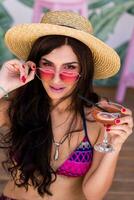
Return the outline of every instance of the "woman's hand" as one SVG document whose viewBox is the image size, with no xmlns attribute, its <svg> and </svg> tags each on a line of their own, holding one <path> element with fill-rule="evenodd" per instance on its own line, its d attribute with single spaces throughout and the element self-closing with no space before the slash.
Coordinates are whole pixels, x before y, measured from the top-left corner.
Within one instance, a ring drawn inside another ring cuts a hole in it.
<svg viewBox="0 0 134 200">
<path fill-rule="evenodd" d="M 26 84 L 32 80 L 34 79 L 36 66 L 33 62 L 29 61 L 23 64 L 19 60 L 15 59 L 8 61 L 4 63 L 0 71 L 0 86 L 4 88 L 5 91 L 10 92 Z"/>
<path fill-rule="evenodd" d="M 120 111 L 122 112 L 124 116 L 115 120 L 115 125 L 107 126 L 107 131 L 110 136 L 110 142 L 115 150 L 120 150 L 123 144 L 128 137 L 128 136 L 132 134 L 133 124 L 133 122 L 132 111 L 126 108 L 124 108 Z"/>
</svg>

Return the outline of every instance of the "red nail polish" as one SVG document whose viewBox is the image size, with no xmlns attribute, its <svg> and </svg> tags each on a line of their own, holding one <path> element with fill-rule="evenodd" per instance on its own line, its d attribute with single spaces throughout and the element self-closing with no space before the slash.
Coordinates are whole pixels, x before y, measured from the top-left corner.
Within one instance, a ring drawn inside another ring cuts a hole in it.
<svg viewBox="0 0 134 200">
<path fill-rule="evenodd" d="M 126 112 L 126 110 L 127 109 L 123 108 L 122 107 L 121 112 Z"/>
<path fill-rule="evenodd" d="M 36 71 L 36 68 L 32 68 L 32 71 Z"/>
<path fill-rule="evenodd" d="M 25 70 L 25 65 L 23 64 L 22 65 L 22 66 Z"/>
<path fill-rule="evenodd" d="M 116 119 L 115 122 L 115 124 L 119 124 L 120 123 L 120 119 Z"/>
<path fill-rule="evenodd" d="M 32 67 L 31 65 L 31 68 L 34 72 L 36 67 L 35 68 L 34 64 Z"/>
<path fill-rule="evenodd" d="M 106 128 L 110 128 L 112 126 L 110 125 L 106 125 Z"/>
<path fill-rule="evenodd" d="M 106 131 L 108 132 L 112 129 L 109 128 L 107 128 Z"/>
<path fill-rule="evenodd" d="M 25 76 L 22 76 L 21 79 L 24 84 L 26 80 Z"/>
</svg>

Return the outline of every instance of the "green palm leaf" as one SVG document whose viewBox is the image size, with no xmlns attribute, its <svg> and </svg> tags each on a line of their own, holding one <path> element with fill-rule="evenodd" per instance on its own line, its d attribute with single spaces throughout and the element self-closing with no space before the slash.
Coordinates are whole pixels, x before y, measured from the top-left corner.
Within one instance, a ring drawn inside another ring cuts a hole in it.
<svg viewBox="0 0 134 200">
<path fill-rule="evenodd" d="M 122 4 L 115 5 L 108 7 L 101 8 L 98 12 L 94 10 L 93 11 L 89 17 L 90 20 L 93 25 L 94 29 L 94 34 L 99 38 L 105 41 L 106 41 L 111 33 L 112 32 L 114 32 L 114 29 L 116 24 L 121 16 L 130 9 L 132 9 L 133 6 L 134 8 L 134 1 L 127 1 L 126 3 Z"/>
<path fill-rule="evenodd" d="M 95 9 L 96 9 L 100 8 L 104 6 L 107 6 L 109 4 L 121 5 L 122 3 L 122 5 L 127 2 L 133 2 L 133 0 L 126 0 L 128 1 L 124 0 L 100 0 L 96 1 L 92 3 L 89 4 L 89 9 L 92 9 L 90 10 Z"/>
<path fill-rule="evenodd" d="M 33 7 L 34 3 L 34 0 L 19 0 L 19 1 L 29 7 Z"/>
</svg>

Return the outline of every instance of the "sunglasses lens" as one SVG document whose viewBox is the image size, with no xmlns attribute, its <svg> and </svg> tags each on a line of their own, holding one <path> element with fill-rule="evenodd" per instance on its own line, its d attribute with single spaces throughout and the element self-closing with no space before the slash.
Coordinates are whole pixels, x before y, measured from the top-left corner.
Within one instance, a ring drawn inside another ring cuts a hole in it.
<svg viewBox="0 0 134 200">
<path fill-rule="evenodd" d="M 77 72 L 64 72 L 66 71 L 60 73 L 60 75 L 61 80 L 62 80 L 67 83 L 71 83 L 76 81 L 77 79 L 78 81 L 79 75 Z"/>
<path fill-rule="evenodd" d="M 55 72 L 53 70 L 47 69 L 38 68 L 37 71 L 38 76 L 42 79 L 44 79 L 48 81 L 52 79 L 53 79 Z"/>
<path fill-rule="evenodd" d="M 71 83 L 77 81 L 79 78 L 79 73 L 75 71 L 62 71 L 59 75 L 61 80 L 67 83 Z M 55 75 L 55 71 L 51 69 L 36 68 L 36 72 L 37 76 L 39 79 L 43 79 L 47 81 L 49 81 L 53 79 Z"/>
</svg>

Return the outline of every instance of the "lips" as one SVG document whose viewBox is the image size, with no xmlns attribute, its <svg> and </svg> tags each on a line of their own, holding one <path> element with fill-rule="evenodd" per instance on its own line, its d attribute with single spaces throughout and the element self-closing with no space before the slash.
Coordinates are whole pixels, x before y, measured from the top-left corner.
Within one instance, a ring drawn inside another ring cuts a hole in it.
<svg viewBox="0 0 134 200">
<path fill-rule="evenodd" d="M 52 88 L 56 90 L 63 89 L 65 87 L 57 87 L 49 86 Z"/>
<path fill-rule="evenodd" d="M 56 92 L 62 92 L 65 88 L 66 87 L 62 87 L 50 86 L 51 91 Z"/>
</svg>

